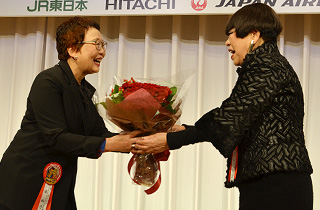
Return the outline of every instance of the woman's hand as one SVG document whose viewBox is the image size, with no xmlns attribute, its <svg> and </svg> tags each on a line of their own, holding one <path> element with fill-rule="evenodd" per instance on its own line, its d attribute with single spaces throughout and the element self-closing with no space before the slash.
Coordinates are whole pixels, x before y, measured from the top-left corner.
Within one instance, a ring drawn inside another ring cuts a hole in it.
<svg viewBox="0 0 320 210">
<path fill-rule="evenodd" d="M 133 143 L 131 152 L 136 153 L 144 154 L 147 153 L 159 153 L 169 149 L 168 145 L 167 144 L 167 133 L 158 133 L 148 136 L 132 138 Z"/>
<path fill-rule="evenodd" d="M 134 141 L 132 138 L 136 136 L 142 132 L 140 131 L 134 131 L 127 133 L 129 132 L 122 133 L 106 139 L 106 143 L 104 152 L 130 152 L 132 148 L 132 145 Z"/>
</svg>

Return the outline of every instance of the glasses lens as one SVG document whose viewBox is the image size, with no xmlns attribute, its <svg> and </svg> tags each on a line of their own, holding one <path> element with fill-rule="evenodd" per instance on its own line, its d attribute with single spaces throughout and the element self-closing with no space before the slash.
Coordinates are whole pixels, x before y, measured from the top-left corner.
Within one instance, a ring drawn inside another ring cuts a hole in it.
<svg viewBox="0 0 320 210">
<path fill-rule="evenodd" d="M 99 50 L 101 49 L 101 42 L 98 40 L 95 41 L 96 49 Z"/>
<path fill-rule="evenodd" d="M 101 44 L 100 44 L 105 51 L 106 49 L 106 44 L 108 44 L 104 41 L 101 41 Z"/>
<path fill-rule="evenodd" d="M 104 41 L 97 40 L 95 43 L 97 50 L 100 50 L 102 47 L 105 51 L 106 47 L 106 42 Z"/>
</svg>

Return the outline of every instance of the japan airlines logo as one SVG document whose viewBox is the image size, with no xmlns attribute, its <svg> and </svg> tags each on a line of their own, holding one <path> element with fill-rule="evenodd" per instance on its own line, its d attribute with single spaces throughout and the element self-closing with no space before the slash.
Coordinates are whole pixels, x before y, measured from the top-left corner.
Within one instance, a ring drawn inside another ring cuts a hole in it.
<svg viewBox="0 0 320 210">
<path fill-rule="evenodd" d="M 191 5 L 194 10 L 199 11 L 204 10 L 206 8 L 207 4 L 207 0 L 191 0 Z M 194 2 L 197 1 L 197 3 Z"/>
</svg>

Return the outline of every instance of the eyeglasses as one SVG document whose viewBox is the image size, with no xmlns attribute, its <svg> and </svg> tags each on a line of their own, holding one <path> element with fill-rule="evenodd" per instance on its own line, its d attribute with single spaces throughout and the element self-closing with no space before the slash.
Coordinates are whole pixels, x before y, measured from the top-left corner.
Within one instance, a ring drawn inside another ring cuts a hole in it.
<svg viewBox="0 0 320 210">
<path fill-rule="evenodd" d="M 105 49 L 106 51 L 107 43 L 108 42 L 99 40 L 95 40 L 93 41 L 87 41 L 79 42 L 79 44 L 93 44 L 95 45 L 97 50 L 100 51 L 101 47 L 104 51 Z"/>
</svg>

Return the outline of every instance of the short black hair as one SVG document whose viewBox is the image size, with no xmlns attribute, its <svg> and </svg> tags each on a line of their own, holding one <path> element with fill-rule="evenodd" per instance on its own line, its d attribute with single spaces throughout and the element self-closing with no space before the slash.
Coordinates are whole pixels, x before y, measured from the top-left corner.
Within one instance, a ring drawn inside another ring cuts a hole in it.
<svg viewBox="0 0 320 210">
<path fill-rule="evenodd" d="M 252 32 L 256 30 L 260 32 L 260 36 L 262 37 L 265 42 L 270 41 L 276 41 L 278 36 L 282 30 L 282 25 L 279 17 L 273 9 L 269 6 L 265 4 L 261 3 L 256 3 L 254 4 L 246 5 L 233 14 L 226 25 L 225 32 L 228 36 L 229 31 L 234 28 L 236 33 L 237 37 L 243 38 Z"/>
</svg>

